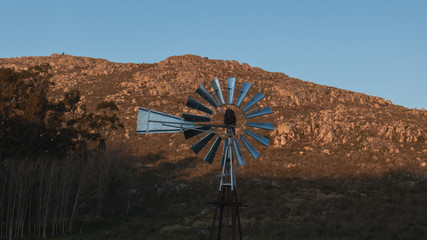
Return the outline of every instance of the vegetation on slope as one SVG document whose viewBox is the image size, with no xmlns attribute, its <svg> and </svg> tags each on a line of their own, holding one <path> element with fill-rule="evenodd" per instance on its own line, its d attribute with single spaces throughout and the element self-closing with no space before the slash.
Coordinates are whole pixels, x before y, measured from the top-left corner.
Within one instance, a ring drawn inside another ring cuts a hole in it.
<svg viewBox="0 0 427 240">
<path fill-rule="evenodd" d="M 30 67 L 28 70 L 18 71 L 6 68 L 0 68 L 0 237 L 14 238 L 29 235 L 44 237 L 51 235 L 70 233 L 76 230 L 76 224 L 84 216 L 105 214 L 105 209 L 111 208 L 113 200 L 107 195 L 113 195 L 119 185 L 115 182 L 118 178 L 114 171 L 120 171 L 124 166 L 116 167 L 117 163 L 103 156 L 106 146 L 106 131 L 123 127 L 115 113 L 118 109 L 114 102 L 100 102 L 94 112 L 90 112 L 80 103 L 81 96 L 79 91 L 75 89 L 65 92 L 62 99 L 49 100 L 50 83 L 49 65 Z"/>
</svg>

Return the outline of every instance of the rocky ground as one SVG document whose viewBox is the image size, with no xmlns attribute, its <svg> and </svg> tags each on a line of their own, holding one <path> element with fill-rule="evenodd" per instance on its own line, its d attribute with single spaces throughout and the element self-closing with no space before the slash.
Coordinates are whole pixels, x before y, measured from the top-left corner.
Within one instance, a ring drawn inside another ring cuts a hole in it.
<svg viewBox="0 0 427 240">
<path fill-rule="evenodd" d="M 391 101 L 381 98 L 321 85 L 292 78 L 282 73 L 269 72 L 234 61 L 212 60 L 193 55 L 173 56 L 161 62 L 152 64 L 115 63 L 102 59 L 53 54 L 48 57 L 28 57 L 0 59 L 0 67 L 9 67 L 17 69 L 25 69 L 31 66 L 48 63 L 52 66 L 53 98 L 60 98 L 64 92 L 77 87 L 83 94 L 83 101 L 89 108 L 103 100 L 114 100 L 120 107 L 120 115 L 125 125 L 125 130 L 109 137 L 112 142 L 124 142 L 136 156 L 153 152 L 161 152 L 168 159 L 177 159 L 195 155 L 188 148 L 194 141 L 186 142 L 180 134 L 167 135 L 139 135 L 135 134 L 137 110 L 140 106 L 177 115 L 183 112 L 191 112 L 185 105 L 188 96 L 199 97 L 194 91 L 202 82 L 210 90 L 210 81 L 219 76 L 224 87 L 226 77 L 237 77 L 237 90 L 245 80 L 253 84 L 249 95 L 260 91 L 268 97 L 261 102 L 261 106 L 271 106 L 274 113 L 262 119 L 274 123 L 276 130 L 261 132 L 272 140 L 270 149 L 254 143 L 261 151 L 261 157 L 258 162 L 271 165 L 275 175 L 286 173 L 288 169 L 306 175 L 306 165 L 315 159 L 348 166 L 333 174 L 353 175 L 360 173 L 377 173 L 399 168 L 408 168 L 415 171 L 424 171 L 427 167 L 427 110 L 408 109 L 401 106 L 393 105 Z M 250 162 L 243 172 L 250 172 L 255 169 L 250 165 L 259 165 Z M 331 173 L 319 171 L 315 175 L 328 175 Z"/>
<path fill-rule="evenodd" d="M 292 239 L 378 239 L 390 233 L 385 239 L 406 239 L 426 237 L 427 225 L 425 221 L 425 193 L 427 166 L 427 111 L 402 107 L 382 98 L 321 85 L 296 79 L 281 73 L 268 72 L 256 67 L 234 61 L 213 60 L 193 55 L 173 56 L 154 64 L 115 63 L 102 59 L 53 54 L 48 57 L 28 57 L 0 59 L 0 67 L 23 69 L 36 65 L 48 63 L 52 66 L 52 98 L 60 98 L 65 91 L 76 87 L 82 92 L 84 104 L 91 108 L 103 100 L 114 100 L 120 108 L 120 117 L 125 126 L 123 131 L 109 133 L 110 146 L 120 146 L 132 155 L 133 167 L 143 174 L 145 180 L 151 187 L 137 190 L 141 202 L 135 201 L 135 209 L 142 211 L 137 220 L 127 219 L 116 227 L 99 235 L 101 239 L 132 239 L 131 231 L 151 239 L 194 239 L 194 232 L 203 235 L 211 218 L 210 211 L 204 212 L 206 202 L 212 200 L 217 184 L 214 175 L 218 174 L 218 156 L 213 165 L 206 164 L 202 160 L 209 146 L 196 156 L 189 148 L 198 138 L 187 140 L 180 134 L 137 135 L 135 131 L 138 106 L 177 115 L 192 111 L 185 107 L 188 96 L 199 98 L 195 91 L 202 82 L 209 89 L 211 80 L 219 76 L 224 89 L 226 77 L 235 77 L 238 90 L 244 81 L 254 84 L 248 95 L 254 95 L 258 90 L 266 95 L 260 107 L 271 106 L 273 113 L 259 120 L 274 123 L 275 131 L 256 131 L 271 140 L 270 147 L 251 142 L 261 153 L 261 157 L 255 161 L 245 152 L 246 166 L 237 170 L 240 191 L 249 207 L 241 213 L 250 239 L 259 239 L 264 235 L 268 239 L 280 239 L 287 234 Z M 214 119 L 222 114 L 215 112 Z"/>
</svg>

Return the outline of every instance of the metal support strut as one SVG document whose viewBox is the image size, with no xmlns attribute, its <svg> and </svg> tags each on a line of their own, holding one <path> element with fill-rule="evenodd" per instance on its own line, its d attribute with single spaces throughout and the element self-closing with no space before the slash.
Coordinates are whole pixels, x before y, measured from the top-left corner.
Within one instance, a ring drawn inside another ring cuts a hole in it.
<svg viewBox="0 0 427 240">
<path fill-rule="evenodd" d="M 232 140 L 233 128 L 227 129 L 228 139 L 224 140 L 225 148 L 223 167 L 218 195 L 217 200 L 209 203 L 215 205 L 215 210 L 210 235 L 210 240 L 218 239 L 219 240 L 223 237 L 222 239 L 236 239 L 236 229 L 240 235 L 238 239 L 242 240 L 241 224 L 239 208 L 243 203 L 238 202 L 237 195 L 236 181 L 233 161 Z"/>
</svg>

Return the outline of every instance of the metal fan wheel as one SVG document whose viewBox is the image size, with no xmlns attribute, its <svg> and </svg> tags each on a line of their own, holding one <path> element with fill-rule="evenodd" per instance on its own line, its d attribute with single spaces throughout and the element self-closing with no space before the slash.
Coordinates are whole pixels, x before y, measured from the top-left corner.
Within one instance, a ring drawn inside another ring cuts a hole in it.
<svg viewBox="0 0 427 240">
<path fill-rule="evenodd" d="M 187 121 L 196 122 L 209 122 L 217 124 L 200 124 L 194 129 L 183 130 L 186 139 L 205 133 L 202 138 L 191 147 L 193 151 L 197 154 L 213 139 L 215 135 L 218 135 L 204 159 L 207 163 L 212 163 L 219 148 L 220 142 L 223 141 L 223 154 L 221 164 L 222 167 L 225 158 L 227 157 L 225 153 L 226 144 L 234 146 L 234 154 L 237 159 L 237 165 L 242 166 L 246 164 L 241 149 L 243 144 L 255 160 L 261 155 L 253 146 L 250 141 L 257 141 L 267 146 L 270 140 L 252 131 L 258 129 L 274 130 L 273 123 L 257 122 L 255 118 L 273 113 L 270 107 L 260 108 L 258 103 L 265 97 L 262 93 L 258 92 L 250 98 L 247 96 L 252 84 L 244 81 L 242 85 L 237 97 L 235 99 L 236 78 L 228 78 L 224 89 L 227 95 L 227 102 L 224 96 L 223 90 L 219 77 L 209 82 L 213 89 L 210 93 L 202 83 L 195 92 L 211 106 L 209 107 L 189 96 L 186 106 L 204 113 L 204 115 L 198 115 L 183 113 L 183 118 Z M 213 114 L 215 110 L 223 114 Z M 206 114 L 212 116 L 205 116 Z M 213 111 L 210 107 L 214 108 Z"/>
<path fill-rule="evenodd" d="M 195 92 L 201 97 L 200 101 L 190 96 L 187 101 L 186 106 L 201 113 L 199 114 L 183 113 L 181 118 L 176 116 L 141 107 L 138 109 L 137 133 L 141 134 L 148 133 L 172 133 L 183 132 L 186 139 L 192 138 L 196 136 L 202 137 L 190 147 L 196 154 L 206 147 L 212 141 L 214 141 L 204 159 L 207 163 L 212 163 L 221 144 L 223 142 L 221 165 L 222 167 L 225 159 L 236 159 L 237 166 L 242 166 L 246 164 L 242 152 L 243 145 L 247 149 L 253 159 L 257 159 L 260 155 L 259 151 L 253 146 L 253 141 L 257 141 L 268 147 L 271 140 L 258 134 L 256 130 L 274 130 L 273 123 L 256 121 L 258 117 L 264 116 L 272 113 L 271 107 L 261 107 L 259 103 L 266 97 L 259 91 L 252 96 L 247 96 L 253 84 L 247 82 L 243 82 L 239 91 L 236 91 L 236 78 L 226 78 L 225 91 L 227 98 L 225 100 L 219 77 L 210 82 L 213 91 L 209 92 L 203 84 L 199 85 Z M 215 111 L 223 114 L 214 114 Z"/>
</svg>

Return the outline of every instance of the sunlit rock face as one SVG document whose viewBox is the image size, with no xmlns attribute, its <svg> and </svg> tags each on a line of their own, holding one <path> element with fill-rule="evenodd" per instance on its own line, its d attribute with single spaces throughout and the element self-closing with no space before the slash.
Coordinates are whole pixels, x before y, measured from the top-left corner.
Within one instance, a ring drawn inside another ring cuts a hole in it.
<svg viewBox="0 0 427 240">
<path fill-rule="evenodd" d="M 82 102 L 89 109 L 94 108 L 96 103 L 103 100 L 114 100 L 119 107 L 121 119 L 125 126 L 124 130 L 109 134 L 109 142 L 124 145 L 135 156 L 161 151 L 164 157 L 171 161 L 195 155 L 185 147 L 193 143 L 186 142 L 180 134 L 162 135 L 135 135 L 137 110 L 140 106 L 180 116 L 182 112 L 197 114 L 204 114 L 185 107 L 188 96 L 198 97 L 195 91 L 201 83 L 211 92 L 210 81 L 217 77 L 221 80 L 222 87 L 226 86 L 225 78 L 236 77 L 236 92 L 245 81 L 254 84 L 247 96 L 253 96 L 258 90 L 267 96 L 260 103 L 259 107 L 271 106 L 274 113 L 263 117 L 258 121 L 275 123 L 275 131 L 262 131 L 261 135 L 271 140 L 271 147 L 268 148 L 254 141 L 253 145 L 263 153 L 257 161 L 248 161 L 245 172 L 256 171 L 261 165 L 273 174 L 279 175 L 300 174 L 308 174 L 303 170 L 312 167 L 320 161 L 324 164 L 330 164 L 346 166 L 342 171 L 320 173 L 326 175 L 336 174 L 353 175 L 356 168 L 365 173 L 375 174 L 399 168 L 405 168 L 417 171 L 425 171 L 427 159 L 427 112 L 423 109 L 409 109 L 395 105 L 390 101 L 382 98 L 321 85 L 292 78 L 283 73 L 270 72 L 235 61 L 213 60 L 193 55 L 173 56 L 155 64 L 115 63 L 102 59 L 54 54 L 48 57 L 28 57 L 0 59 L 0 66 L 23 70 L 35 65 L 48 64 L 52 67 L 50 71 L 52 84 L 51 98 L 61 98 L 64 92 L 77 87 L 82 93 Z"/>
</svg>

